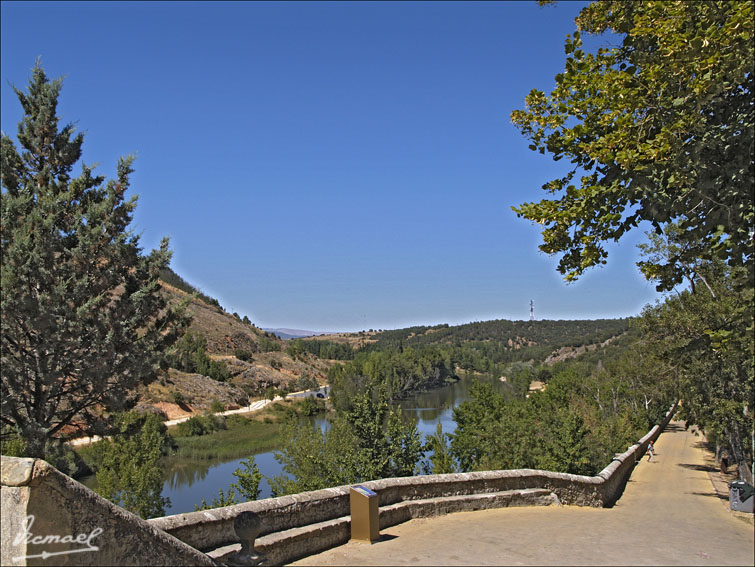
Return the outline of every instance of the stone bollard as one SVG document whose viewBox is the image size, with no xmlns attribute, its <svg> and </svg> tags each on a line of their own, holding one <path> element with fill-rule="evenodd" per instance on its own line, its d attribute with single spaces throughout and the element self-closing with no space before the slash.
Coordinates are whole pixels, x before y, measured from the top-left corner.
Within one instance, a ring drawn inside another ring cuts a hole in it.
<svg viewBox="0 0 755 567">
<path fill-rule="evenodd" d="M 225 565 L 232 566 L 262 566 L 267 565 L 266 557 L 262 554 L 255 551 L 254 546 L 255 540 L 261 531 L 262 523 L 261 519 L 258 514 L 250 511 L 245 511 L 238 514 L 234 520 L 234 531 L 241 545 L 241 550 L 221 559 Z"/>
</svg>

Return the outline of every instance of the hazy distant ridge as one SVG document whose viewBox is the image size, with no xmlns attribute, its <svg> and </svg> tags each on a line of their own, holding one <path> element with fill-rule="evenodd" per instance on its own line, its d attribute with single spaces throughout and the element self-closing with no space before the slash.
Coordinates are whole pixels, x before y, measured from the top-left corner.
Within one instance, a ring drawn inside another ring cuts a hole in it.
<svg viewBox="0 0 755 567">
<path fill-rule="evenodd" d="M 325 335 L 334 333 L 294 329 L 284 328 L 263 328 L 263 330 L 274 334 L 283 339 L 289 339 Z"/>
</svg>

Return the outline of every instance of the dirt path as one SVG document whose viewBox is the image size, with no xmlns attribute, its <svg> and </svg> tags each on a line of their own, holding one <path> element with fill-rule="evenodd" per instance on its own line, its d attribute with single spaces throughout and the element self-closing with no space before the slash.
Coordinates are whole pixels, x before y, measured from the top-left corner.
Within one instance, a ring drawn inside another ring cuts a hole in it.
<svg viewBox="0 0 755 567">
<path fill-rule="evenodd" d="M 228 415 L 250 413 L 258 411 L 262 409 L 272 402 L 266 399 L 253 402 L 250 406 L 246 406 L 235 410 L 229 410 L 217 413 L 212 415 Z M 81 437 L 66 442 L 71 446 L 78 446 L 89 445 L 99 441 L 103 438 L 97 435 L 90 437 Z M 167 427 L 182 423 L 199 414 L 189 414 L 185 416 L 162 422 Z M 278 395 L 274 400 L 282 400 Z"/>
<path fill-rule="evenodd" d="M 612 509 L 597 509 L 566 506 L 514 508 L 452 514 L 443 517 L 413 520 L 382 531 L 383 540 L 373 545 L 353 542 L 301 560 L 295 565 L 750 565 L 755 563 L 753 526 L 734 517 L 722 503 L 711 483 L 704 460 L 700 438 L 684 430 L 682 424 L 672 423 L 657 441 L 654 461 L 642 460 L 635 469 L 621 498 Z"/>
</svg>

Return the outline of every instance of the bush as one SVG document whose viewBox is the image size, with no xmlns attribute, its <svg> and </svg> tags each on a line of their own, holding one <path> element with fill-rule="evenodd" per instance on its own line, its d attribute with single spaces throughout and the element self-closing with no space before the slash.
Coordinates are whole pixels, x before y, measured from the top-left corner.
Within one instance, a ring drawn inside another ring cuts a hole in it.
<svg viewBox="0 0 755 567">
<path fill-rule="evenodd" d="M 178 424 L 178 431 L 180 436 L 200 436 L 218 430 L 226 429 L 227 427 L 223 416 L 203 415 L 201 416 L 195 416 L 184 422 Z"/>
<path fill-rule="evenodd" d="M 259 342 L 259 347 L 261 352 L 266 352 L 281 351 L 281 345 L 278 341 L 265 337 L 260 337 Z"/>
<path fill-rule="evenodd" d="M 186 332 L 174 349 L 170 357 L 170 365 L 181 371 L 201 374 L 222 382 L 227 381 L 231 376 L 229 371 L 224 362 L 211 359 L 206 352 L 206 339 L 200 334 L 195 334 L 191 332 Z"/>
<path fill-rule="evenodd" d="M 249 423 L 249 419 L 237 414 L 233 414 L 225 417 L 225 422 L 226 428 L 231 428 L 247 426 Z"/>
<path fill-rule="evenodd" d="M 238 359 L 247 362 L 251 362 L 253 359 L 253 353 L 248 350 L 239 348 L 234 350 L 234 356 Z"/>
<path fill-rule="evenodd" d="M 171 398 L 174 403 L 180 406 L 184 405 L 188 402 L 187 401 L 181 392 L 176 391 L 172 391 L 174 392 L 171 392 Z"/>
<path fill-rule="evenodd" d="M 316 400 L 317 399 L 310 397 L 306 397 L 299 405 L 299 410 L 302 415 L 306 416 L 310 416 L 315 415 L 321 412 L 325 411 L 325 406 L 324 402 Z"/>
<path fill-rule="evenodd" d="M 210 405 L 210 411 L 213 413 L 218 413 L 223 412 L 225 409 L 225 405 L 216 398 L 213 398 Z"/>
<path fill-rule="evenodd" d="M 171 441 L 167 435 L 165 426 L 156 415 L 131 412 L 116 416 L 113 437 L 94 444 L 95 465 L 97 469 L 97 490 L 101 495 L 128 510 L 145 518 L 164 515 L 164 507 L 170 500 L 161 496 L 163 483 L 160 459 L 171 450 Z"/>
<path fill-rule="evenodd" d="M 0 437 L 0 454 L 5 456 L 22 457 L 26 456 L 25 451 L 26 445 L 23 439 L 18 435 L 12 432 L 11 427 L 4 427 L 2 433 L 2 437 Z"/>
<path fill-rule="evenodd" d="M 317 381 L 311 373 L 307 374 L 303 374 L 297 381 L 297 387 L 301 390 L 312 390 L 316 389 L 320 386 Z"/>
<path fill-rule="evenodd" d="M 254 460 L 253 455 L 246 460 L 240 462 L 242 467 L 237 468 L 233 473 L 239 482 L 230 484 L 227 494 L 222 489 L 218 488 L 218 497 L 214 499 L 212 503 L 208 505 L 203 498 L 199 506 L 195 505 L 195 511 L 198 511 L 233 505 L 239 503 L 236 493 L 237 489 L 240 496 L 248 501 L 256 500 L 259 496 L 260 492 L 259 485 L 262 479 L 262 476 Z"/>
<path fill-rule="evenodd" d="M 199 417 L 193 417 L 188 420 L 179 424 L 178 425 L 178 431 L 180 436 L 200 436 L 207 432 L 202 421 Z"/>
</svg>

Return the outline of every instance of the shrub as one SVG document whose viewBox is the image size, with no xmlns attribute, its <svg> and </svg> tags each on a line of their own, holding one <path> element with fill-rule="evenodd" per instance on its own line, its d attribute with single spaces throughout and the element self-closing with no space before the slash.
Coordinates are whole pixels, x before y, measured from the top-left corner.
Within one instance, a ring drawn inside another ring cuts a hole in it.
<svg viewBox="0 0 755 567">
<path fill-rule="evenodd" d="M 171 392 L 171 398 L 173 402 L 174 403 L 178 405 L 183 405 L 187 403 L 187 401 L 181 392 L 176 391 L 172 391 L 174 392 Z"/>
<path fill-rule="evenodd" d="M 0 439 L 0 454 L 5 456 L 22 457 L 26 457 L 25 448 L 26 450 L 26 445 L 23 439 L 17 434 L 12 431 L 10 427 L 3 427 L 2 436 Z"/>
<path fill-rule="evenodd" d="M 267 337 L 260 337 L 259 342 L 259 347 L 261 352 L 272 352 L 281 350 L 281 344 L 277 341 L 274 340 Z"/>
<path fill-rule="evenodd" d="M 178 431 L 180 436 L 200 436 L 210 432 L 227 428 L 224 416 L 216 416 L 209 414 L 200 416 L 194 416 L 182 423 L 178 424 Z"/>
<path fill-rule="evenodd" d="M 239 348 L 234 350 L 234 356 L 238 359 L 247 362 L 251 362 L 253 359 L 253 353 L 248 350 Z"/>
<path fill-rule="evenodd" d="M 311 397 L 306 397 L 300 404 L 299 409 L 302 415 L 306 416 L 310 416 L 315 415 L 325 410 L 324 403 L 315 399 Z"/>
<path fill-rule="evenodd" d="M 224 362 L 211 359 L 206 352 L 206 340 L 202 335 L 186 332 L 176 346 L 170 358 L 170 363 L 174 368 L 186 372 L 192 372 L 201 374 L 222 382 L 226 381 L 231 377 L 230 372 Z"/>
<path fill-rule="evenodd" d="M 103 440 L 93 445 L 97 472 L 98 491 L 101 495 L 128 510 L 146 518 L 164 515 L 164 506 L 170 502 L 161 496 L 163 483 L 160 459 L 169 452 L 171 444 L 164 425 L 156 415 L 130 412 L 116 417 L 113 438 Z"/>
<path fill-rule="evenodd" d="M 178 431 L 180 436 L 201 436 L 207 432 L 203 422 L 200 417 L 192 417 L 186 421 L 178 424 Z"/>
</svg>

